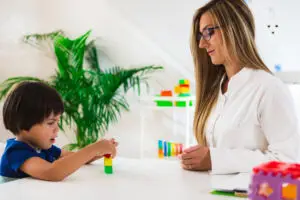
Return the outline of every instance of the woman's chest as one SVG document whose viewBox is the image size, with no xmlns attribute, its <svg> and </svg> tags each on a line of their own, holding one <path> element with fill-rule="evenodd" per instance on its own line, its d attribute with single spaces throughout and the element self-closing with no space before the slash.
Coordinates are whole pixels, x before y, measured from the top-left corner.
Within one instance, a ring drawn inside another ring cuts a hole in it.
<svg viewBox="0 0 300 200">
<path fill-rule="evenodd" d="M 210 146 L 223 148 L 245 148 L 250 149 L 265 148 L 266 144 L 266 140 L 260 126 L 259 119 L 258 107 L 260 99 L 258 94 L 241 93 L 237 96 L 233 96 L 233 97 L 221 95 L 219 97 L 216 105 L 208 119 L 206 129 L 206 137 L 208 142 Z"/>
</svg>

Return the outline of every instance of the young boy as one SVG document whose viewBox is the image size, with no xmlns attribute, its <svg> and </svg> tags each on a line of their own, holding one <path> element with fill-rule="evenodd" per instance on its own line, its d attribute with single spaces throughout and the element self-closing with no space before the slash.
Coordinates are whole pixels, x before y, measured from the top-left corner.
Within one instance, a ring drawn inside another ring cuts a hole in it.
<svg viewBox="0 0 300 200">
<path fill-rule="evenodd" d="M 53 145 L 59 129 L 58 123 L 61 115 L 64 111 L 64 106 L 61 98 L 57 91 L 44 83 L 38 82 L 23 82 L 16 87 L 9 95 L 4 103 L 3 112 L 4 126 L 16 136 L 16 138 L 7 140 L 5 150 L 0 161 L 0 175 L 5 177 L 20 178 L 30 176 L 34 178 L 51 181 L 60 181 L 67 177 L 78 169 L 83 165 L 99 158 L 106 154 L 110 154 L 114 157 L 116 153 L 116 143 L 113 139 L 109 140 L 102 140 L 86 147 L 74 153 L 63 150 Z"/>
</svg>

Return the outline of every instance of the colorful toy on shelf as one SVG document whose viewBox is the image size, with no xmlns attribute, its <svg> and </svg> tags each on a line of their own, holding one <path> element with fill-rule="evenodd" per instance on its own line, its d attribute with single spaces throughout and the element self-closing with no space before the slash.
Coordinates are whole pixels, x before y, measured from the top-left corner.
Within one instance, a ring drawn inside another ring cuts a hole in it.
<svg viewBox="0 0 300 200">
<path fill-rule="evenodd" d="M 157 106 L 162 107 L 172 107 L 173 105 L 173 104 L 172 100 L 156 100 Z M 158 94 L 157 96 L 162 97 L 172 97 L 173 95 L 171 90 L 162 90 L 159 96 Z"/>
<path fill-rule="evenodd" d="M 250 188 L 249 199 L 256 200 L 263 200 L 267 199 L 274 200 L 296 200 L 300 199 L 300 164 L 289 164 L 281 162 L 275 161 L 270 162 L 266 163 L 254 168 L 253 171 L 252 182 Z"/>
<path fill-rule="evenodd" d="M 186 107 L 187 103 L 190 105 L 188 106 L 192 106 L 192 101 L 190 100 L 191 101 L 184 100 L 184 97 L 189 97 L 191 96 L 190 91 L 190 84 L 189 80 L 185 79 L 182 79 L 180 80 L 178 85 L 174 87 L 174 91 L 177 95 L 178 93 L 178 97 L 183 97 L 183 99 L 182 100 L 178 100 L 173 102 L 173 100 L 172 98 L 168 99 L 163 99 L 155 100 L 157 106 L 162 107 L 170 107 L 174 106 L 181 107 Z M 161 95 L 155 95 L 158 97 L 173 97 L 172 91 L 170 90 L 162 90 L 160 94 Z"/>
<path fill-rule="evenodd" d="M 113 157 L 109 154 L 105 154 L 104 157 L 104 172 L 107 174 L 113 174 L 112 158 Z"/>
<path fill-rule="evenodd" d="M 183 145 L 179 143 L 170 142 L 161 140 L 158 140 L 158 156 L 159 158 L 170 157 L 174 157 L 182 153 L 183 147 Z"/>
<path fill-rule="evenodd" d="M 177 95 L 178 93 L 178 97 L 187 97 L 191 96 L 190 91 L 190 84 L 189 80 L 184 79 L 180 79 L 182 80 L 179 80 L 179 85 L 177 86 L 175 86 L 174 90 Z M 186 105 L 188 102 L 189 106 L 192 106 L 192 101 L 186 102 L 188 101 L 182 100 L 183 101 L 177 100 L 179 101 L 175 101 L 175 106 L 180 107 L 184 107 L 188 106 Z"/>
</svg>

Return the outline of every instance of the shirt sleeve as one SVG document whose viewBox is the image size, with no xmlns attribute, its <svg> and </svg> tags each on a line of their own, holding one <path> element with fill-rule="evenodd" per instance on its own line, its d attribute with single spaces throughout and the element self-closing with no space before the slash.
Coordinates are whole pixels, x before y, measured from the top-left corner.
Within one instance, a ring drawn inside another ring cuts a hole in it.
<svg viewBox="0 0 300 200">
<path fill-rule="evenodd" d="M 58 159 L 61 155 L 61 149 L 58 147 L 54 145 L 52 145 L 52 147 L 48 150 L 51 155 L 56 159 Z"/>
<path fill-rule="evenodd" d="M 226 149 L 210 148 L 211 159 L 212 163 L 212 173 L 217 174 L 222 174 L 242 172 L 251 172 L 254 167 L 264 162 L 275 160 L 286 162 L 297 162 L 299 154 L 300 135 L 299 132 L 298 122 L 293 101 L 290 93 L 287 87 L 283 84 L 278 83 L 269 87 L 268 88 L 262 97 L 258 106 L 258 118 L 262 131 L 265 136 L 268 143 L 268 148 L 263 151 L 259 150 L 241 149 Z"/>
<path fill-rule="evenodd" d="M 20 148 L 15 148 L 8 153 L 7 156 L 8 162 L 11 167 L 12 170 L 16 172 L 18 172 L 19 169 L 26 160 L 32 157 L 38 157 L 37 153 L 28 148 L 22 147 L 18 147 Z"/>
</svg>

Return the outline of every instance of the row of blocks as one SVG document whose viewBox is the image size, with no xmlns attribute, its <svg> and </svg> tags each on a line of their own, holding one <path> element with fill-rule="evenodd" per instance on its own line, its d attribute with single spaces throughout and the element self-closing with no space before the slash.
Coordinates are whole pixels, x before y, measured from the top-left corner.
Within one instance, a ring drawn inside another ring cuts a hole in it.
<svg viewBox="0 0 300 200">
<path fill-rule="evenodd" d="M 179 143 L 170 142 L 161 140 L 158 140 L 158 156 L 159 158 L 170 157 L 176 156 L 182 153 L 183 147 L 183 145 Z"/>
</svg>

